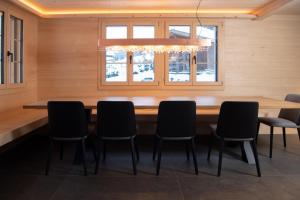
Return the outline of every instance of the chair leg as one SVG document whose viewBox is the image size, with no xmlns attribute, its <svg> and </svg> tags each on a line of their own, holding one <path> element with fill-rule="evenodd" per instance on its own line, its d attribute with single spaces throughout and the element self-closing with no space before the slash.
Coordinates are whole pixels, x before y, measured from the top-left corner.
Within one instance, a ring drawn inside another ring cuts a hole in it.
<svg viewBox="0 0 300 200">
<path fill-rule="evenodd" d="M 269 154 L 269 158 L 272 158 L 272 154 L 273 144 L 273 134 L 274 128 L 272 125 L 270 128 L 270 145 Z"/>
<path fill-rule="evenodd" d="M 51 162 L 52 155 L 53 141 L 51 138 L 50 140 L 48 152 L 48 156 L 46 164 L 45 175 L 48 176 Z"/>
<path fill-rule="evenodd" d="M 75 154 L 73 162 L 73 164 L 80 164 L 82 159 L 82 152 L 81 141 L 78 141 L 76 144 L 75 150 Z"/>
<path fill-rule="evenodd" d="M 222 162 L 222 157 L 224 145 L 224 142 L 221 138 L 219 146 L 219 154 L 218 169 L 218 176 L 219 178 L 221 174 Z"/>
<path fill-rule="evenodd" d="M 134 175 L 136 175 L 137 174 L 136 169 L 136 157 L 135 159 L 136 154 L 135 149 L 134 138 L 131 138 L 130 140 L 131 146 L 130 144 L 131 148 L 132 159 L 133 171 Z"/>
<path fill-rule="evenodd" d="M 195 171 L 195 174 L 198 175 L 198 166 L 196 154 L 196 151 L 194 138 L 192 138 L 191 143 L 191 147 L 193 159 Z"/>
<path fill-rule="evenodd" d="M 85 155 L 86 155 L 85 141 L 83 138 L 81 142 L 82 152 L 82 160 L 84 172 L 84 175 L 87 176 L 87 168 Z"/>
<path fill-rule="evenodd" d="M 93 173 L 97 174 L 98 172 L 99 167 L 100 153 L 100 141 L 97 141 L 97 148 L 96 146 L 97 150 L 96 159 L 95 172 Z"/>
<path fill-rule="evenodd" d="M 156 174 L 158 177 L 160 170 L 161 157 L 162 153 L 162 145 L 163 141 L 160 139 L 158 139 L 158 157 L 156 170 Z"/>
<path fill-rule="evenodd" d="M 259 162 L 258 155 L 255 142 L 253 141 L 251 141 L 251 144 L 255 160 L 257 172 L 258 177 L 261 177 L 261 174 Z"/>
<path fill-rule="evenodd" d="M 282 128 L 283 132 L 283 138 L 284 146 L 286 149 L 286 128 L 284 127 Z"/>
<path fill-rule="evenodd" d="M 137 143 L 137 139 L 135 138 L 134 138 L 134 146 L 136 154 L 137 161 L 139 161 L 140 160 L 139 151 Z"/>
<path fill-rule="evenodd" d="M 158 140 L 156 136 L 155 135 L 154 141 L 153 154 L 152 159 L 154 162 L 156 158 L 157 148 L 158 144 L 157 146 L 157 140 Z"/>
<path fill-rule="evenodd" d="M 211 152 L 212 150 L 213 142 L 214 140 L 213 135 L 211 135 L 210 138 L 208 151 L 207 160 L 208 162 L 210 159 Z"/>
<path fill-rule="evenodd" d="M 297 129 L 298 133 L 299 141 L 300 139 L 300 128 Z"/>
<path fill-rule="evenodd" d="M 258 122 L 257 125 L 257 131 L 255 140 L 257 144 L 258 138 L 258 137 L 260 126 L 260 122 Z"/>
<path fill-rule="evenodd" d="M 103 148 L 102 151 L 102 161 L 105 161 L 106 159 L 106 143 L 103 139 L 102 141 Z"/>
<path fill-rule="evenodd" d="M 91 146 L 93 155 L 95 161 L 97 160 L 97 156 L 98 154 L 97 155 L 98 150 L 97 147 L 97 143 L 96 146 L 94 142 L 91 142 Z"/>
<path fill-rule="evenodd" d="M 189 147 L 189 143 L 187 141 L 185 144 L 186 155 L 188 162 L 190 159 Z"/>
<path fill-rule="evenodd" d="M 64 144 L 65 143 L 61 142 L 60 147 L 60 160 L 63 160 L 64 148 Z"/>
<path fill-rule="evenodd" d="M 242 161 L 248 162 L 244 147 L 244 142 L 240 142 L 241 153 L 241 157 Z"/>
</svg>

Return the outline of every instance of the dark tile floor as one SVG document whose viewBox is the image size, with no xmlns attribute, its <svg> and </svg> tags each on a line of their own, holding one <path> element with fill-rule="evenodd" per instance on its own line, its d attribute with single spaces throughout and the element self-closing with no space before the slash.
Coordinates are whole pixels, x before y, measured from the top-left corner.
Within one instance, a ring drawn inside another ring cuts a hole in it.
<svg viewBox="0 0 300 200">
<path fill-rule="evenodd" d="M 32 137 L 0 155 L 0 199 L 36 199 L 40 200 L 47 199 L 110 199 L 153 199 L 157 200 L 170 199 L 174 200 L 179 199 L 272 199 L 285 200 L 300 199 L 300 143 L 297 135 L 288 135 L 287 148 L 283 148 L 281 135 L 276 136 L 273 159 L 268 159 L 268 135 L 261 135 L 258 144 L 259 157 L 261 165 L 262 177 L 257 178 L 255 167 L 239 160 L 240 148 L 227 148 L 231 153 L 225 154 L 221 178 L 216 177 L 217 165 L 217 152 L 213 151 L 211 162 L 206 161 L 207 148 L 201 138 L 197 148 L 199 168 L 199 176 L 194 175 L 192 160 L 187 162 L 183 146 L 170 144 L 166 146 L 163 156 L 160 176 L 155 176 L 155 164 L 152 160 L 152 140 L 148 137 L 138 137 L 141 159 L 138 166 L 138 172 L 137 176 L 132 175 L 131 160 L 128 144 L 112 144 L 108 146 L 108 153 L 106 162 L 101 164 L 98 175 L 93 174 L 95 164 L 91 151 L 88 152 L 88 165 L 89 175 L 85 178 L 81 165 L 73 165 L 74 145 L 67 145 L 64 160 L 59 160 L 58 148 L 56 148 L 49 177 L 44 176 L 45 158 L 47 151 L 47 139 L 42 128 Z"/>
</svg>

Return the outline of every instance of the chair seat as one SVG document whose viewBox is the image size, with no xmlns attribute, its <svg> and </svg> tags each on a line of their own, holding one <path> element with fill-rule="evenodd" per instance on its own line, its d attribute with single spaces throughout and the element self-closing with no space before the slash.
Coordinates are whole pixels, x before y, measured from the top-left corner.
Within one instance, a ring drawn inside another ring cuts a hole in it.
<svg viewBox="0 0 300 200">
<path fill-rule="evenodd" d="M 259 122 L 270 126 L 277 127 L 295 128 L 300 128 L 300 126 L 299 126 L 295 123 L 289 120 L 281 118 L 274 118 L 264 117 L 260 117 L 259 120 Z"/>
<path fill-rule="evenodd" d="M 254 139 L 255 138 L 223 138 L 224 141 L 250 141 Z M 212 133 L 216 138 L 221 139 L 221 138 L 220 136 L 216 134 L 217 126 L 217 124 L 211 124 L 209 125 L 212 130 Z"/>
</svg>

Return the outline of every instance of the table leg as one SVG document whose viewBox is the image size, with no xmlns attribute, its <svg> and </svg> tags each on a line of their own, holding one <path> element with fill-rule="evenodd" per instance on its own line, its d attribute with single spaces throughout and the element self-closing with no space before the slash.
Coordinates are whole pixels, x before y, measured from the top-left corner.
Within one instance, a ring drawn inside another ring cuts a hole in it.
<svg viewBox="0 0 300 200">
<path fill-rule="evenodd" d="M 249 164 L 255 164 L 255 160 L 253 152 L 250 141 L 244 141 L 243 143 L 244 151 L 246 156 L 246 160 L 248 163 Z"/>
</svg>

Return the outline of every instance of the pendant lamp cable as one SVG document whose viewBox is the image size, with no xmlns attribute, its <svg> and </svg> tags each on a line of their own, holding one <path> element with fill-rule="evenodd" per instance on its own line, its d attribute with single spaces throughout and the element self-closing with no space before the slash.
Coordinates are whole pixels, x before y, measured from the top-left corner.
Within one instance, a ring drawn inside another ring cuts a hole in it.
<svg viewBox="0 0 300 200">
<path fill-rule="evenodd" d="M 200 32 L 202 29 L 202 24 L 199 16 L 199 12 L 200 6 L 202 2 L 202 0 L 199 0 L 197 6 L 196 13 L 196 17 L 198 21 L 200 28 Z"/>
</svg>

